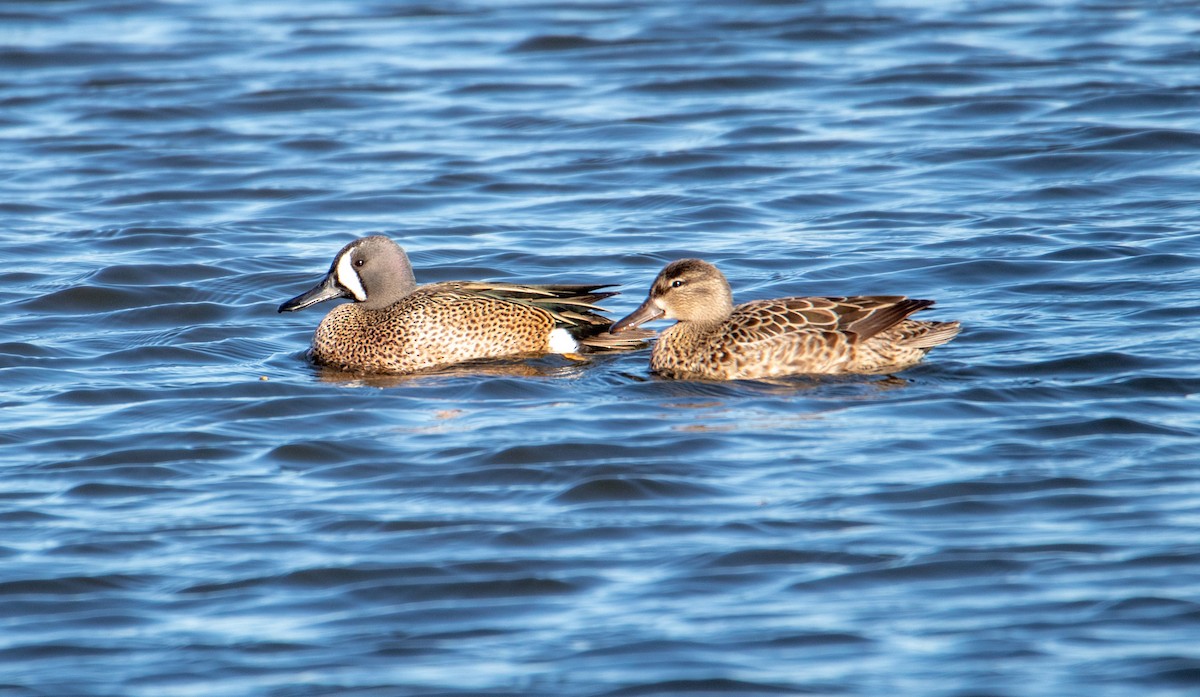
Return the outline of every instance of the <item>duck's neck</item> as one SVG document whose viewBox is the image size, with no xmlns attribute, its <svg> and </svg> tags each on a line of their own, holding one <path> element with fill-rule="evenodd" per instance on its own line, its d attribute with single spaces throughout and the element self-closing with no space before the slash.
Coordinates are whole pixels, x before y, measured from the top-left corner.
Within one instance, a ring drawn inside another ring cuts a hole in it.
<svg viewBox="0 0 1200 697">
<path fill-rule="evenodd" d="M 692 343 L 700 341 L 719 332 L 725 319 L 706 319 L 704 320 L 681 320 L 667 330 L 676 341 Z"/>
<path fill-rule="evenodd" d="M 417 287 L 410 269 L 407 274 L 399 274 L 393 278 L 389 278 L 386 286 L 378 293 L 372 293 L 365 302 L 356 303 L 365 311 L 384 311 L 411 294 Z"/>
<path fill-rule="evenodd" d="M 681 319 L 673 326 L 667 330 L 672 335 L 672 339 L 681 343 L 695 343 L 703 341 L 710 337 L 720 333 L 732 314 L 734 308 L 731 295 L 726 288 L 726 292 L 712 298 L 708 306 L 703 308 L 703 312 L 690 314 L 699 314 L 699 317 L 694 316 L 687 319 Z"/>
</svg>

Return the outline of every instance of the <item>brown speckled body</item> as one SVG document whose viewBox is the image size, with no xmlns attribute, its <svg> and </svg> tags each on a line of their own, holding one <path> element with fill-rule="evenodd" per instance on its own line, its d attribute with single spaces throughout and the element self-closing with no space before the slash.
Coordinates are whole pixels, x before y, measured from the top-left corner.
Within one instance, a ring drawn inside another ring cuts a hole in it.
<svg viewBox="0 0 1200 697">
<path fill-rule="evenodd" d="M 531 285 L 463 281 L 417 286 L 408 257 L 398 245 L 382 235 L 356 239 L 341 249 L 322 281 L 309 290 L 279 305 L 279 312 L 298 311 L 327 300 L 345 298 L 355 301 L 332 308 L 317 328 L 309 354 L 314 362 L 347 372 L 406 374 L 479 359 L 528 355 L 642 348 L 651 332 L 617 338 L 604 331 L 612 324 L 595 303 L 616 293 L 600 291 L 605 285 Z"/>
<path fill-rule="evenodd" d="M 314 336 L 310 357 L 316 362 L 349 371 L 396 373 L 410 373 L 476 359 L 545 353 L 549 351 L 548 338 L 557 323 L 550 312 L 538 307 L 485 296 L 464 290 L 462 284 L 450 282 L 423 286 L 389 307 L 378 310 L 367 310 L 354 303 L 337 306 L 323 319 Z"/>
<path fill-rule="evenodd" d="M 959 331 L 958 322 L 935 322 L 907 319 L 911 314 L 933 305 L 933 301 L 912 299 L 901 296 L 796 297 L 754 301 L 734 306 L 727 281 L 713 265 L 692 259 L 670 263 L 657 277 L 645 302 L 634 313 L 614 324 L 614 332 L 660 317 L 679 321 L 661 334 L 651 353 L 651 369 L 662 376 L 679 379 L 753 379 L 802 374 L 875 373 L 898 371 L 918 363 L 931 348 L 951 340 Z"/>
<path fill-rule="evenodd" d="M 663 376 L 681 379 L 709 379 L 718 380 L 768 378 L 799 374 L 873 373 L 897 371 L 918 363 L 928 351 L 928 347 L 921 348 L 919 338 L 944 329 L 946 324 L 905 319 L 898 324 L 864 340 L 838 326 L 837 318 L 840 311 L 858 312 L 861 307 L 881 302 L 876 297 L 853 298 L 787 298 L 752 302 L 737 306 L 726 321 L 717 323 L 680 322 L 662 332 L 652 351 L 650 368 Z M 826 308 L 813 312 L 813 305 Z"/>
</svg>

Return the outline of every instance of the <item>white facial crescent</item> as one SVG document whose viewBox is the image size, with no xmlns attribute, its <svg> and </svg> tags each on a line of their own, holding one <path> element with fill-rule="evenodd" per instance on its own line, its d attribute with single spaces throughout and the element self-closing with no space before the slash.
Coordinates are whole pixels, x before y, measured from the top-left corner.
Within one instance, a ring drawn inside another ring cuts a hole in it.
<svg viewBox="0 0 1200 697">
<path fill-rule="evenodd" d="M 335 273 L 337 282 L 343 287 L 350 291 L 356 301 L 363 302 L 368 298 L 358 273 L 354 267 L 352 257 L 354 250 L 349 250 L 339 259 Z"/>
</svg>

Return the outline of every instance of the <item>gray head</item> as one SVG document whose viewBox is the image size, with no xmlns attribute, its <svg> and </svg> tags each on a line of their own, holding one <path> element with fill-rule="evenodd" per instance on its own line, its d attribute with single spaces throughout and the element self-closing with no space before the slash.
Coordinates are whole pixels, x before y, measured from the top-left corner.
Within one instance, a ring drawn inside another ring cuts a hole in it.
<svg viewBox="0 0 1200 697">
<path fill-rule="evenodd" d="M 329 299 L 348 298 L 360 304 L 364 309 L 375 310 L 386 308 L 408 295 L 417 287 L 410 263 L 402 248 L 385 236 L 371 236 L 358 239 L 346 245 L 336 256 L 327 274 L 316 287 L 279 305 L 279 312 L 297 311 Z"/>
<path fill-rule="evenodd" d="M 719 322 L 729 317 L 733 308 L 732 292 L 724 275 L 713 264 L 697 259 L 681 259 L 668 264 L 658 275 L 652 285 L 647 298 L 637 310 L 615 323 L 610 330 L 615 333 L 657 319 L 674 319 L 684 322 Z"/>
</svg>

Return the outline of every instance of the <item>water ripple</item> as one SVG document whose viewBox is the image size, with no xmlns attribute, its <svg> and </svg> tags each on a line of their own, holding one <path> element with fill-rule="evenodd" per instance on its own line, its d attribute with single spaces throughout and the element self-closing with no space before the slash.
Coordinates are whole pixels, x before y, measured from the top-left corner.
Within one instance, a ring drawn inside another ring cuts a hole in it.
<svg viewBox="0 0 1200 697">
<path fill-rule="evenodd" d="M 0 141 L 9 159 L 0 181 L 2 413 L 0 695 L 592 695 L 978 693 L 1037 696 L 1187 693 L 1198 684 L 1195 436 L 1200 375 L 1195 368 L 1197 92 L 1194 3 L 984 2 L 961 6 L 901 3 L 488 3 L 120 3 L 77 0 L 2 8 Z M 665 262 L 692 255 L 720 264 L 739 299 L 805 294 L 903 293 L 938 300 L 929 318 L 962 320 L 964 333 L 903 374 L 716 383 L 663 381 L 649 373 L 646 353 L 486 362 L 413 377 L 347 375 L 308 364 L 304 350 L 325 308 L 279 316 L 277 304 L 317 281 L 343 243 L 378 232 L 407 246 L 419 280 L 485 279 L 618 285 L 612 316 L 632 312 Z"/>
</svg>

